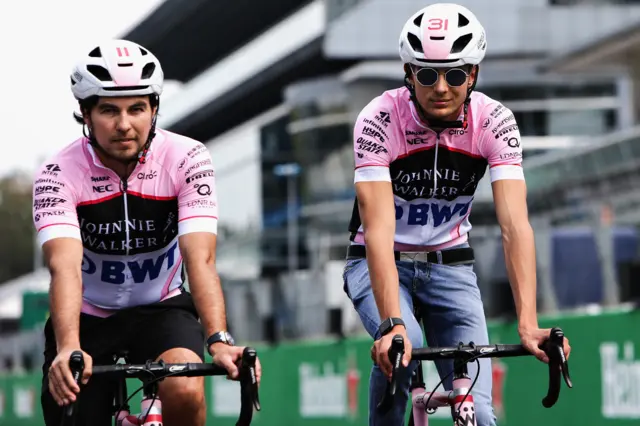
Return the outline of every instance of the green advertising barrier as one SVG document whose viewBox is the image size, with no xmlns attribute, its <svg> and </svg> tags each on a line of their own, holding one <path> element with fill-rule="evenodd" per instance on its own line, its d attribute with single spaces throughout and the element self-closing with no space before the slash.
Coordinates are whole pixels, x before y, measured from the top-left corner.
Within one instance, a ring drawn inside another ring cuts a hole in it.
<svg viewBox="0 0 640 426">
<path fill-rule="evenodd" d="M 640 311 L 603 313 L 599 315 L 548 318 L 541 321 L 542 327 L 561 326 L 570 339 L 572 349 L 570 364 L 574 388 L 570 389 L 563 385 L 558 403 L 551 409 L 542 408 L 541 401 L 546 392 L 548 380 L 548 367 L 531 357 L 495 360 L 493 364 L 494 387 L 493 391 L 494 407 L 500 426 L 636 426 L 640 424 L 640 356 L 636 357 L 634 348 L 640 348 Z M 369 357 L 370 339 L 362 337 L 340 341 L 301 342 L 273 347 L 258 347 L 263 369 L 261 391 L 262 412 L 256 412 L 253 423 L 257 426 L 312 426 L 329 424 L 346 426 L 367 424 L 368 382 L 371 361 Z M 0 426 L 40 426 L 39 375 L 0 377 Z M 206 399 L 208 407 L 208 425 L 234 426 L 239 410 L 239 384 L 219 376 L 206 380 Z M 490 324 L 491 341 L 497 343 L 518 343 L 515 324 Z M 427 388 L 435 386 L 439 379 L 432 362 L 424 362 Z M 442 409 L 430 418 L 430 425 L 451 425 L 448 410 Z M 132 408 L 138 409 L 139 399 L 133 399 Z M 130 392 L 137 388 L 132 380 L 128 385 Z"/>
</svg>

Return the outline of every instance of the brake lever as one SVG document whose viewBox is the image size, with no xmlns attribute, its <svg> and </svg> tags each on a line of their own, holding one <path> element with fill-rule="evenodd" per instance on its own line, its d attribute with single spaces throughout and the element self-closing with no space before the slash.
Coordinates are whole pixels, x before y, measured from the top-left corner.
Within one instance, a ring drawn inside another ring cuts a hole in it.
<svg viewBox="0 0 640 426">
<path fill-rule="evenodd" d="M 396 379 L 396 374 L 399 369 L 404 352 L 404 340 L 402 336 L 398 334 L 393 337 L 391 345 L 389 349 L 389 358 L 393 366 L 391 377 L 391 379 L 387 385 L 384 397 L 377 405 L 377 409 L 383 413 L 389 410 L 393 404 L 393 398 L 395 395 L 397 386 Z"/>
<path fill-rule="evenodd" d="M 563 347 L 564 339 L 564 332 L 559 328 L 552 328 L 549 338 L 545 344 L 545 351 L 549 359 L 549 386 L 547 396 L 543 398 L 542 403 L 545 408 L 550 408 L 556 403 L 559 396 L 561 386 L 560 375 L 561 371 L 565 382 L 569 388 L 573 388 L 569 373 L 568 362 L 564 353 Z"/>
<path fill-rule="evenodd" d="M 80 387 L 80 379 L 83 373 L 85 365 L 82 352 L 78 351 L 74 351 L 70 356 L 69 362 L 69 366 L 75 383 Z M 64 411 L 65 421 L 66 421 L 65 425 L 74 425 L 76 417 L 75 407 L 75 403 L 72 402 L 66 406 Z"/>
<path fill-rule="evenodd" d="M 559 359 L 559 362 L 563 377 L 566 384 L 569 388 L 573 387 L 569 372 L 568 361 L 564 352 L 564 334 L 561 328 L 553 328 L 551 332 L 551 338 L 554 339 L 557 346 L 557 355 Z"/>
<path fill-rule="evenodd" d="M 257 352 L 252 348 L 246 347 L 243 352 L 240 369 L 241 399 L 241 411 L 236 426 L 249 426 L 251 423 L 254 409 L 260 411 L 261 409 L 258 392 L 256 369 Z"/>
<path fill-rule="evenodd" d="M 245 380 L 247 380 L 251 394 L 252 400 L 252 404 L 257 411 L 261 410 L 259 398 L 258 386 L 256 368 L 257 353 L 255 349 L 248 347 L 246 347 L 243 352 L 241 367 L 246 370 Z"/>
</svg>

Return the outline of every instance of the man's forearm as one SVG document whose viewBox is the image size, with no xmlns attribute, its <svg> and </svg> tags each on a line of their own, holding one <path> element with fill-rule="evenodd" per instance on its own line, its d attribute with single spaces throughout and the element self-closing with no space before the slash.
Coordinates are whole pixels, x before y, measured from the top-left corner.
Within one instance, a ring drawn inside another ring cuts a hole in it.
<svg viewBox="0 0 640 426">
<path fill-rule="evenodd" d="M 513 226 L 503 229 L 503 243 L 506 265 L 516 309 L 519 328 L 538 327 L 536 301 L 536 265 L 534 235 L 531 227 L 528 223 L 518 226 Z"/>
<path fill-rule="evenodd" d="M 194 300 L 195 305 L 206 333 L 206 337 L 218 331 L 226 330 L 226 314 L 225 310 L 224 297 L 219 278 L 214 264 L 208 264 L 203 262 L 187 266 L 187 272 L 189 279 L 189 288 Z"/>
<path fill-rule="evenodd" d="M 401 317 L 399 295 L 399 278 L 393 254 L 393 238 L 388 241 L 381 236 L 372 233 L 365 236 L 367 251 L 367 259 L 372 289 L 381 320 L 391 317 Z"/>
<path fill-rule="evenodd" d="M 59 351 L 63 348 L 80 348 L 79 327 L 79 320 L 82 303 L 82 285 L 80 276 L 71 272 L 69 273 L 52 273 L 52 277 L 49 294 L 50 300 L 50 313 L 56 339 L 57 350 Z"/>
</svg>

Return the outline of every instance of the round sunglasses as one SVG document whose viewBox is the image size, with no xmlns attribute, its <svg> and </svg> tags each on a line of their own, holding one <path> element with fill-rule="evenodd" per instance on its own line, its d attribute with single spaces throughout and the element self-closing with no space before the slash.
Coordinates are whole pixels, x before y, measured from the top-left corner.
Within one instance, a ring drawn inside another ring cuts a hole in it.
<svg viewBox="0 0 640 426">
<path fill-rule="evenodd" d="M 418 82 L 422 86 L 434 86 L 438 80 L 440 74 L 438 70 L 433 68 L 420 68 L 418 69 L 412 68 Z M 465 70 L 458 68 L 451 68 L 444 72 L 445 79 L 448 85 L 452 87 L 457 87 L 462 86 L 466 82 L 469 75 Z"/>
</svg>

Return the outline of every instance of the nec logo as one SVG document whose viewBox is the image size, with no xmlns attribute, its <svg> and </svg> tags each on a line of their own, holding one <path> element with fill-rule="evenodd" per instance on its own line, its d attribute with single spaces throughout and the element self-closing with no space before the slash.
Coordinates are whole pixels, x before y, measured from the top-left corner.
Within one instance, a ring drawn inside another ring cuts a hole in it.
<svg viewBox="0 0 640 426">
<path fill-rule="evenodd" d="M 111 192 L 113 191 L 113 187 L 112 183 L 107 185 L 93 186 L 93 192 L 96 193 L 100 193 Z"/>
</svg>

